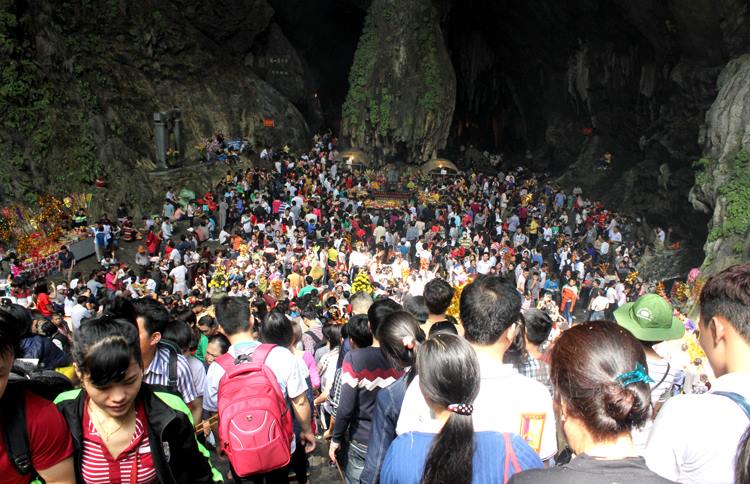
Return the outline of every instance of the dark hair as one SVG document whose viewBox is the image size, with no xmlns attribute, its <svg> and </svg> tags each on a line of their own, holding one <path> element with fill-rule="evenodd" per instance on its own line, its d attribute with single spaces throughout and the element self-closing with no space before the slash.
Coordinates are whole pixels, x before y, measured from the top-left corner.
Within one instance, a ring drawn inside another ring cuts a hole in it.
<svg viewBox="0 0 750 484">
<path fill-rule="evenodd" d="M 154 299 L 146 298 L 141 298 L 134 301 L 133 304 L 137 317 L 142 317 L 144 320 L 144 326 L 149 336 L 158 333 L 162 334 L 170 320 L 170 315 L 164 305 Z"/>
<path fill-rule="evenodd" d="M 133 324 L 137 326 L 137 318 L 138 314 L 132 300 L 121 296 L 117 296 L 110 305 L 107 312 L 111 317 L 124 319 L 129 321 Z M 80 300 L 78 304 L 82 304 Z M 87 298 L 84 303 L 88 301 Z"/>
<path fill-rule="evenodd" d="M 371 346 L 373 341 L 372 333 L 368 324 L 368 317 L 365 315 L 356 315 L 350 318 L 346 326 L 346 330 L 349 337 L 358 348 L 362 348 Z"/>
<path fill-rule="evenodd" d="M 58 328 L 51 322 L 46 320 L 37 326 L 39 330 L 44 336 L 50 338 L 58 332 Z"/>
<path fill-rule="evenodd" d="M 526 339 L 533 344 L 538 345 L 542 344 L 547 340 L 552 329 L 553 323 L 549 315 L 543 311 L 535 308 L 531 308 L 523 311 L 523 316 L 526 335 Z"/>
<path fill-rule="evenodd" d="M 426 336 L 419 325 L 419 321 L 411 314 L 405 311 L 399 311 L 389 315 L 378 330 L 378 338 L 380 342 L 382 351 L 384 355 L 394 367 L 401 370 L 414 365 L 415 361 L 417 344 L 424 342 Z M 411 344 L 404 343 L 405 340 L 411 340 Z"/>
<path fill-rule="evenodd" d="M 20 330 L 22 325 L 9 311 L 5 310 L 0 311 L 0 357 L 10 354 L 15 358 L 22 356 L 22 351 L 20 345 L 20 340 L 22 335 Z"/>
<path fill-rule="evenodd" d="M 750 484 L 750 427 L 748 427 L 739 443 L 735 463 L 735 484 Z"/>
<path fill-rule="evenodd" d="M 191 326 L 195 325 L 197 321 L 197 318 L 195 314 L 192 309 L 186 308 L 176 313 L 174 317 L 176 319 L 184 322 Z"/>
<path fill-rule="evenodd" d="M 200 326 L 206 326 L 209 328 L 214 328 L 217 324 L 216 319 L 209 315 L 205 315 L 198 319 L 197 321 L 197 325 Z"/>
<path fill-rule="evenodd" d="M 735 329 L 746 341 L 750 343 L 750 263 L 732 266 L 709 278 L 701 290 L 700 299 L 700 308 L 701 320 L 705 325 L 715 316 L 721 316 L 727 319 Z"/>
<path fill-rule="evenodd" d="M 449 308 L 455 291 L 445 280 L 437 278 L 428 282 L 425 286 L 423 292 L 426 306 L 429 312 L 436 315 L 443 314 Z"/>
<path fill-rule="evenodd" d="M 479 364 L 476 354 L 468 342 L 459 336 L 447 333 L 439 333 L 423 343 L 417 353 L 416 366 L 419 373 L 419 387 L 425 398 L 436 405 L 446 408 L 451 404 L 473 404 L 480 387 Z M 472 416 L 452 412 L 442 429 L 433 440 L 424 468 L 423 483 L 460 483 L 472 481 L 472 461 L 474 449 L 474 433 Z"/>
<path fill-rule="evenodd" d="M 390 298 L 385 298 L 381 299 L 378 299 L 369 307 L 367 315 L 371 331 L 373 335 L 377 336 L 378 327 L 392 313 L 402 310 L 402 306 Z"/>
<path fill-rule="evenodd" d="M 340 346 L 342 337 L 341 332 L 342 326 L 334 324 L 327 324 L 322 327 L 322 332 L 324 340 L 328 342 L 331 350 Z"/>
<path fill-rule="evenodd" d="M 236 334 L 245 331 L 249 331 L 252 327 L 250 323 L 250 312 L 247 297 L 233 297 L 225 296 L 216 303 L 215 308 L 216 320 L 219 325 L 227 336 Z"/>
<path fill-rule="evenodd" d="M 46 281 L 41 281 L 34 287 L 34 291 L 33 291 L 35 295 L 42 293 L 48 294 L 49 293 L 49 289 L 47 284 Z"/>
<path fill-rule="evenodd" d="M 550 380 L 553 387 L 557 408 L 564 401 L 569 414 L 581 420 L 595 440 L 605 440 L 642 426 L 651 418 L 652 413 L 650 385 L 644 382 L 633 383 L 624 387 L 615 379 L 620 375 L 633 371 L 638 363 L 647 368 L 645 353 L 641 345 L 629 332 L 612 321 L 597 321 L 578 325 L 562 333 L 550 353 Z"/>
<path fill-rule="evenodd" d="M 208 340 L 208 344 L 215 343 L 219 344 L 221 354 L 225 354 L 228 350 L 230 343 L 226 336 L 220 333 L 211 336 Z"/>
<path fill-rule="evenodd" d="M 139 343 L 138 330 L 132 323 L 120 318 L 105 317 L 84 321 L 74 334 L 72 356 L 81 373 L 88 375 L 92 384 L 97 387 L 102 387 L 122 381 L 132 361 L 142 365 Z"/>
<path fill-rule="evenodd" d="M 266 317 L 261 327 L 261 337 L 263 342 L 285 347 L 289 347 L 293 343 L 294 335 L 293 323 L 281 312 L 273 309 Z"/>
<path fill-rule="evenodd" d="M 421 323 L 423 323 L 427 320 L 429 313 L 423 296 L 414 296 L 408 295 L 403 300 L 403 310 L 409 313 Z"/>
<path fill-rule="evenodd" d="M 15 330 L 20 338 L 26 337 L 31 334 L 33 320 L 31 311 L 28 309 L 18 304 L 13 303 L 2 307 L 3 312 L 10 316 L 8 323 L 14 325 Z"/>
<path fill-rule="evenodd" d="M 162 340 L 167 340 L 175 344 L 183 352 L 190 349 L 193 337 L 193 333 L 189 325 L 186 322 L 176 319 L 169 322 L 165 328 L 164 332 L 162 334 Z"/>
<path fill-rule="evenodd" d="M 465 338 L 471 343 L 486 345 L 494 344 L 509 327 L 520 320 L 521 298 L 515 287 L 498 276 L 480 276 L 473 283 L 469 284 L 463 289 L 460 300 L 460 317 L 465 330 Z"/>
</svg>

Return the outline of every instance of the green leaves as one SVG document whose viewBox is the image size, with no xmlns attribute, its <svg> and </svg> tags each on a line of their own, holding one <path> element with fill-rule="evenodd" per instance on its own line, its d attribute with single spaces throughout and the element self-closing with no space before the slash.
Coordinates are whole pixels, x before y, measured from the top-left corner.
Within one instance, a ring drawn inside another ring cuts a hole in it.
<svg viewBox="0 0 750 484">
<path fill-rule="evenodd" d="M 708 239 L 711 242 L 731 236 L 744 236 L 750 228 L 750 171 L 747 165 L 750 155 L 747 151 L 741 150 L 735 155 L 734 164 L 734 169 L 728 181 L 718 189 L 719 195 L 724 197 L 726 201 L 726 213 L 720 226 L 714 228 L 709 232 Z"/>
</svg>

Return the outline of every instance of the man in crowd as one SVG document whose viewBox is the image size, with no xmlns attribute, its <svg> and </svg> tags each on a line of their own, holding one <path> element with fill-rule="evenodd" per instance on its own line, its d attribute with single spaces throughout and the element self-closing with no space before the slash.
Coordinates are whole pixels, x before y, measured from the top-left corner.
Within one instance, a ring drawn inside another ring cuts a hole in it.
<svg viewBox="0 0 750 484">
<path fill-rule="evenodd" d="M 675 396 L 666 402 L 655 420 L 645 452 L 645 458 L 650 469 L 671 480 L 695 483 L 734 483 L 734 466 L 738 444 L 750 421 L 750 290 L 750 263 L 731 267 L 708 279 L 700 294 L 700 343 L 706 354 L 717 379 L 709 393 L 697 395 L 689 394 Z"/>
</svg>

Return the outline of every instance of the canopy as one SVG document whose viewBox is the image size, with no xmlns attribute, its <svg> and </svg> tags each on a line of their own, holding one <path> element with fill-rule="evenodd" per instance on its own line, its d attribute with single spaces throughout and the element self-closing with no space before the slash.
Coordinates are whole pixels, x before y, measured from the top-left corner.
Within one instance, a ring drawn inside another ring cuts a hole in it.
<svg viewBox="0 0 750 484">
<path fill-rule="evenodd" d="M 424 164 L 420 168 L 423 173 L 427 174 L 437 172 L 444 170 L 447 172 L 457 173 L 458 170 L 454 163 L 447 159 L 443 158 L 437 158 L 439 159 L 434 159 Z"/>
</svg>

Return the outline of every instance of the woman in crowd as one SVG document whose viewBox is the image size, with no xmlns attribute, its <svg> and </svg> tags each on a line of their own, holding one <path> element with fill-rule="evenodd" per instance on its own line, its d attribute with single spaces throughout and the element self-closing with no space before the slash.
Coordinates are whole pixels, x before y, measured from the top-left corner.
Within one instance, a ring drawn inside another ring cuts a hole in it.
<svg viewBox="0 0 750 484">
<path fill-rule="evenodd" d="M 56 401 L 73 435 L 75 469 L 79 483 L 172 483 L 221 481 L 221 475 L 211 468 L 208 452 L 196 441 L 189 410 L 180 398 L 169 394 L 153 392 L 147 384 L 142 384 L 143 372 L 137 329 L 131 322 L 106 316 L 85 322 L 75 334 L 73 352 L 76 371 L 81 381 L 82 388 L 61 394 Z"/>
<path fill-rule="evenodd" d="M 17 331 L 21 336 L 21 343 L 20 341 L 21 353 L 16 357 L 21 358 L 38 360 L 38 368 L 48 370 L 65 367 L 70 365 L 70 358 L 47 337 L 33 332 L 33 319 L 31 311 L 24 307 L 17 304 L 9 304 L 1 308 L 10 315 L 13 323 L 18 325 Z"/>
<path fill-rule="evenodd" d="M 228 338 L 219 332 L 208 339 L 205 356 L 205 364 L 208 366 L 217 358 L 227 352 L 230 345 Z"/>
<path fill-rule="evenodd" d="M 384 483 L 492 483 L 505 482 L 511 474 L 526 469 L 543 467 L 539 457 L 520 436 L 493 432 L 474 432 L 472 416 L 473 402 L 479 391 L 480 380 L 478 359 L 470 344 L 458 336 L 446 333 L 438 333 L 421 345 L 417 351 L 416 364 L 420 377 L 420 388 L 437 419 L 443 422 L 443 427 L 437 435 L 419 432 L 409 432 L 395 439 L 388 450 L 380 475 L 380 481 Z"/>
<path fill-rule="evenodd" d="M 379 481 L 381 467 L 387 451 L 390 445 L 396 438 L 396 426 L 408 384 L 413 380 L 415 373 L 413 367 L 415 362 L 417 346 L 425 341 L 425 335 L 420 326 L 420 321 L 407 311 L 400 311 L 390 315 L 378 329 L 381 350 L 394 367 L 406 373 L 391 385 L 379 391 L 377 396 L 368 451 L 365 462 L 365 466 L 360 478 L 363 484 L 375 483 Z"/>
<path fill-rule="evenodd" d="M 652 415 L 651 395 L 645 354 L 640 343 L 626 330 L 612 322 L 589 322 L 574 327 L 562 333 L 551 351 L 551 382 L 554 391 L 557 416 L 571 449 L 577 456 L 569 464 L 545 470 L 532 470 L 513 477 L 511 484 L 537 483 L 606 484 L 614 482 L 629 482 L 643 484 L 670 483 L 648 469 L 643 458 L 637 455 L 631 437 L 631 431 L 644 425 Z"/>
</svg>

